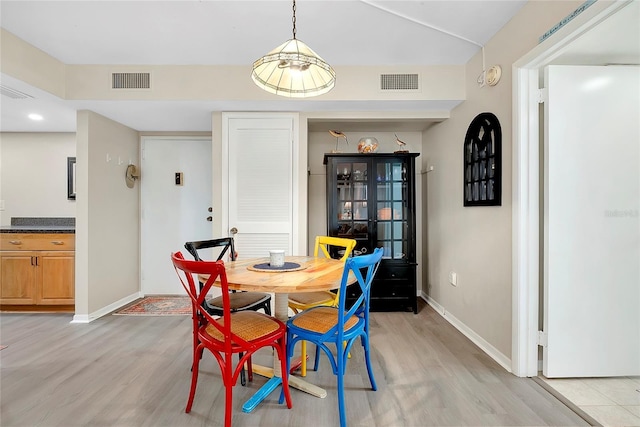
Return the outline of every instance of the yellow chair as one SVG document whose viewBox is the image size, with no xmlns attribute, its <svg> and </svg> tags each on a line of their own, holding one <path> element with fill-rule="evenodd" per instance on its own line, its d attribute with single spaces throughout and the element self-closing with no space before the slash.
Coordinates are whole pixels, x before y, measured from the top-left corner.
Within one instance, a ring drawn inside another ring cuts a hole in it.
<svg viewBox="0 0 640 427">
<path fill-rule="evenodd" d="M 334 293 L 329 291 L 317 291 L 315 292 L 308 292 L 290 293 L 288 296 L 288 305 L 296 314 L 311 307 L 324 306 L 329 306 L 334 307 L 338 305 L 339 292 Z M 317 236 L 315 242 L 314 257 L 318 257 L 321 251 L 326 258 L 331 258 L 329 247 L 337 247 L 344 248 L 344 253 L 340 259 L 341 261 L 345 262 L 352 252 L 356 245 L 356 240 L 352 239 L 324 236 Z M 301 341 L 301 376 L 306 376 L 307 363 L 306 340 Z"/>
</svg>

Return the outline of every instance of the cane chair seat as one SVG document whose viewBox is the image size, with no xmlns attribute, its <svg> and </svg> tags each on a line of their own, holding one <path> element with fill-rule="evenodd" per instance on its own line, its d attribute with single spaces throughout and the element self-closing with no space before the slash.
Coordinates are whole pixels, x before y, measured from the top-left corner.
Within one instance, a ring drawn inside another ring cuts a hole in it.
<svg viewBox="0 0 640 427">
<path fill-rule="evenodd" d="M 304 311 L 292 318 L 291 324 L 299 328 L 301 328 L 311 332 L 315 332 L 322 335 L 338 324 L 338 312 L 337 308 L 331 307 L 316 307 Z M 344 322 L 344 329 L 346 333 L 348 331 L 353 327 L 358 324 L 359 318 L 355 316 L 352 316 Z"/>
<path fill-rule="evenodd" d="M 231 333 L 248 342 L 263 338 L 277 331 L 280 327 L 280 323 L 273 317 L 254 311 L 242 311 L 231 314 L 232 323 L 231 326 Z M 214 340 L 223 345 L 225 338 L 220 330 L 210 323 L 205 329 L 206 333 Z M 224 318 L 220 318 L 215 322 L 222 326 L 224 325 Z"/>
</svg>

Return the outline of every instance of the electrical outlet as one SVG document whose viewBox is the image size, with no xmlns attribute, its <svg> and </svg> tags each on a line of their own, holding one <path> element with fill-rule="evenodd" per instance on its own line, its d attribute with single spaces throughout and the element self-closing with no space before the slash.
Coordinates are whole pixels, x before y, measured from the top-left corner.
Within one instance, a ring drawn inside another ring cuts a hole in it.
<svg viewBox="0 0 640 427">
<path fill-rule="evenodd" d="M 456 286 L 457 286 L 457 273 L 453 272 L 449 272 L 449 281 L 451 285 Z"/>
</svg>

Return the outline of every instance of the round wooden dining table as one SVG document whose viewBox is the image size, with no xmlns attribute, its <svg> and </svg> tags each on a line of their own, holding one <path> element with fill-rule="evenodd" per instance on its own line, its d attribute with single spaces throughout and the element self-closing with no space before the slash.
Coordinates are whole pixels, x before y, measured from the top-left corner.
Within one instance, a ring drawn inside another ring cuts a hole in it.
<svg viewBox="0 0 640 427">
<path fill-rule="evenodd" d="M 274 316 L 286 324 L 288 317 L 288 292 L 308 292 L 337 289 L 340 285 L 344 268 L 344 262 L 335 259 L 306 256 L 286 256 L 285 261 L 285 270 L 276 270 L 264 269 L 269 263 L 269 258 L 240 259 L 232 262 L 226 262 L 225 266 L 228 284 L 230 289 L 234 290 L 268 292 L 276 294 Z M 250 412 L 267 396 L 281 384 L 281 371 L 277 355 L 274 351 L 274 358 L 273 369 L 253 364 L 253 372 L 270 378 L 243 406 L 243 412 Z M 310 383 L 299 377 L 289 376 L 289 385 L 320 398 L 324 398 L 327 394 L 325 390 Z M 352 273 L 349 278 L 350 285 L 356 281 Z"/>
</svg>

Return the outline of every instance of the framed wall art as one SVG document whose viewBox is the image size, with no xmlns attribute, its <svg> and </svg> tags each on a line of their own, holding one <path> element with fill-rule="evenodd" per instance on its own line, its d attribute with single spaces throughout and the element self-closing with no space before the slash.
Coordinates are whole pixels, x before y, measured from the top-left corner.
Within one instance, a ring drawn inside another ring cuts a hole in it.
<svg viewBox="0 0 640 427">
<path fill-rule="evenodd" d="M 501 206 L 501 151 L 502 137 L 500 123 L 494 114 L 486 112 L 480 114 L 473 119 L 466 133 L 463 150 L 464 168 L 463 167 L 464 178 L 463 182 L 464 206 Z"/>
</svg>

